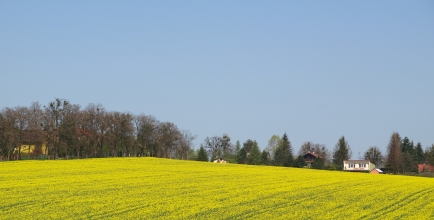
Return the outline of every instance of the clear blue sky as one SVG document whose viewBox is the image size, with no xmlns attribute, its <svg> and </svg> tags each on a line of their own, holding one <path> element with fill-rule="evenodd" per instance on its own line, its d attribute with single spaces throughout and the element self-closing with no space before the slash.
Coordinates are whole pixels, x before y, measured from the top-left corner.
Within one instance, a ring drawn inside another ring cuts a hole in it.
<svg viewBox="0 0 434 220">
<path fill-rule="evenodd" d="M 0 107 L 28 106 L 35 100 L 44 105 L 58 97 L 84 107 L 90 103 L 102 103 L 107 110 L 153 115 L 161 121 L 169 121 L 197 135 L 196 150 L 206 136 L 229 134 L 233 141 L 257 140 L 262 150 L 272 135 L 287 133 L 296 153 L 305 140 L 325 144 L 331 152 L 341 135 L 345 136 L 353 151 L 353 159 L 373 145 L 385 151 L 391 135 L 395 131 L 426 147 L 434 143 L 434 1 L 220 1 L 0 1 Z"/>
</svg>

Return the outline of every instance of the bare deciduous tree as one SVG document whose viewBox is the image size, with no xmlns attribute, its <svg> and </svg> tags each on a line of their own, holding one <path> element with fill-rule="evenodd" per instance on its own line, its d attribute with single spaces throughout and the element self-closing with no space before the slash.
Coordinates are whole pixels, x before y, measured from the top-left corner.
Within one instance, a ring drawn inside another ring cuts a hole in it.
<svg viewBox="0 0 434 220">
<path fill-rule="evenodd" d="M 43 115 L 44 113 L 41 106 L 38 102 L 33 102 L 28 110 L 27 115 L 28 113 L 27 119 L 28 117 L 28 128 L 27 132 L 29 136 L 28 136 L 27 140 L 29 145 L 35 145 L 35 149 L 31 152 L 30 153 L 30 148 L 29 146 L 28 153 L 30 155 L 36 157 L 42 154 L 42 146 L 45 142 L 45 134 L 43 130 Z"/>
<path fill-rule="evenodd" d="M 180 136 L 180 132 L 177 127 L 177 126 L 170 122 L 162 122 L 164 123 L 160 123 L 158 130 L 158 144 L 159 146 L 157 155 L 160 157 L 168 158 L 172 158 L 174 157 L 173 153 L 176 148 L 179 144 Z"/>
<path fill-rule="evenodd" d="M 141 115 L 135 116 L 131 113 L 107 112 L 101 104 L 89 104 L 83 111 L 79 105 L 72 104 L 66 100 L 57 98 L 42 109 L 38 102 L 32 103 L 29 108 L 25 107 L 6 108 L 0 111 L 0 160 L 9 159 L 13 154 L 15 159 L 21 159 L 21 154 L 28 156 L 36 156 L 43 154 L 55 159 L 62 157 L 68 158 L 72 156 L 77 158 L 90 157 L 125 156 L 138 156 L 147 155 L 170 158 L 180 157 L 181 159 L 188 158 L 188 154 L 191 150 L 192 143 L 196 136 L 187 131 L 180 131 L 176 125 L 170 122 L 160 122 L 152 116 Z M 231 152 L 232 146 L 228 135 L 224 135 L 223 140 L 224 151 Z M 26 151 L 19 149 L 26 145 L 33 146 Z M 45 152 L 41 152 L 43 145 L 46 145 Z"/>
<path fill-rule="evenodd" d="M 277 135 L 273 135 L 268 142 L 268 144 L 264 151 L 267 151 L 269 153 L 270 157 L 270 158 L 274 158 L 278 147 L 279 147 L 280 143 L 283 140 Z"/>
<path fill-rule="evenodd" d="M 222 147 L 222 142 L 221 137 L 217 136 L 212 136 L 214 137 L 206 137 L 203 144 L 204 147 L 207 151 L 209 156 L 210 155 L 211 155 L 211 159 L 213 159 L 216 157 L 222 157 L 222 152 L 223 154 Z"/>
<path fill-rule="evenodd" d="M 135 117 L 135 123 L 137 139 L 138 143 L 143 147 L 140 151 L 141 156 L 142 155 L 148 154 L 151 156 L 156 156 L 158 150 L 154 147 L 157 145 L 158 132 L 157 130 L 159 126 L 159 122 L 155 117 L 151 116 L 143 115 L 143 114 Z"/>
<path fill-rule="evenodd" d="M 392 169 L 390 170 L 394 173 L 395 173 L 399 172 L 402 163 L 401 152 L 401 140 L 400 135 L 396 132 L 394 132 L 391 136 L 390 141 L 388 145 L 387 151 L 388 151 L 387 155 L 386 164 L 386 168 Z"/>
<path fill-rule="evenodd" d="M 195 135 L 191 134 L 191 132 L 187 130 L 182 130 L 180 134 L 180 143 L 178 149 L 178 151 L 181 157 L 181 159 L 185 159 L 184 158 L 188 160 L 188 153 L 190 149 L 192 146 L 194 139 L 196 139 L 197 135 Z"/>
<path fill-rule="evenodd" d="M 45 117 L 44 128 L 46 132 L 46 138 L 48 151 L 51 152 L 55 160 L 58 156 L 59 150 L 62 144 L 60 137 L 60 130 L 61 126 L 64 121 L 65 117 L 65 108 L 69 105 L 69 101 L 57 98 L 56 97 L 55 101 L 49 103 L 49 105 L 45 107 Z"/>
<path fill-rule="evenodd" d="M 365 152 L 364 157 L 365 160 L 370 160 L 370 162 L 371 162 L 377 165 L 377 166 L 381 163 L 382 163 L 384 159 L 380 149 L 378 147 L 374 146 L 372 147 L 371 147 Z"/>
</svg>

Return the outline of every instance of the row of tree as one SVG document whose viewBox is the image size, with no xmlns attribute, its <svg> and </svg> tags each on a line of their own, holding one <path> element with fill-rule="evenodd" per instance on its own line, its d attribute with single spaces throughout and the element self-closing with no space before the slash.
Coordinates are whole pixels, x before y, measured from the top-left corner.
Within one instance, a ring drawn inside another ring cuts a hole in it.
<svg viewBox="0 0 434 220">
<path fill-rule="evenodd" d="M 333 155 L 333 161 L 328 149 L 322 144 L 314 144 L 311 142 L 305 142 L 301 147 L 297 155 L 294 156 L 292 145 L 286 133 L 284 133 L 281 139 L 278 135 L 273 135 L 269 141 L 267 147 L 261 152 L 257 142 L 250 139 L 244 142 L 242 146 L 238 140 L 234 146 L 230 141 L 230 137 L 225 133 L 222 137 L 216 136 L 206 138 L 197 153 L 197 160 L 202 161 L 212 161 L 217 158 L 223 158 L 228 161 L 241 164 L 282 166 L 293 167 L 302 167 L 307 166 L 304 157 L 302 156 L 308 152 L 315 152 L 319 157 L 312 165 L 313 168 L 320 169 L 342 169 L 343 160 L 349 159 L 351 155 L 351 149 L 344 137 L 341 138 L 335 148 Z"/>
<path fill-rule="evenodd" d="M 106 110 L 102 105 L 90 104 L 82 110 L 79 105 L 73 104 L 66 100 L 56 99 L 45 107 L 36 102 L 27 107 L 4 108 L 0 113 L 0 160 L 20 159 L 24 157 L 36 158 L 45 157 L 56 159 L 60 157 L 65 158 L 133 156 L 153 156 L 167 158 L 175 158 L 186 159 L 191 151 L 193 142 L 196 136 L 185 130 L 180 130 L 174 123 L 158 121 L 155 117 L 143 114 L 137 115 Z M 26 155 L 20 147 L 26 144 L 35 146 L 33 150 Z"/>
<path fill-rule="evenodd" d="M 386 167 L 392 172 L 397 173 L 418 172 L 418 164 L 429 164 L 434 165 L 434 144 L 430 147 L 429 147 L 424 151 L 420 142 L 415 145 L 413 141 L 411 141 L 406 137 L 402 140 L 398 132 L 394 132 L 391 137 L 387 149 L 388 153 L 385 162 Z"/>
<path fill-rule="evenodd" d="M 343 161 L 351 158 L 352 152 L 350 146 L 344 136 L 339 139 L 331 153 L 324 144 L 315 144 L 311 142 L 305 142 L 300 148 L 297 154 L 293 154 L 293 148 L 286 133 L 281 137 L 277 135 L 273 135 L 270 139 L 266 148 L 261 152 L 257 142 L 249 139 L 241 145 L 238 140 L 234 146 L 230 141 L 230 137 L 226 134 L 222 136 L 207 137 L 201 146 L 197 153 L 197 160 L 204 161 L 212 161 L 217 158 L 223 158 L 229 161 L 241 164 L 285 166 L 298 167 L 302 167 L 306 166 L 304 155 L 309 152 L 316 154 L 319 157 L 312 163 L 312 168 L 321 169 L 343 170 Z M 428 148 L 424 151 L 420 142 L 415 144 L 406 137 L 402 141 L 398 133 L 393 133 L 388 146 L 386 157 L 377 146 L 369 147 L 363 155 L 358 158 L 369 160 L 377 166 L 385 169 L 390 172 L 397 173 L 418 172 L 418 164 L 425 163 L 434 164 L 434 145 Z"/>
<path fill-rule="evenodd" d="M 261 152 L 257 142 L 249 139 L 241 145 L 238 140 L 234 146 L 228 134 L 220 136 L 206 137 L 198 151 L 194 151 L 193 142 L 197 137 L 186 130 L 181 130 L 174 124 L 170 122 L 160 122 L 155 117 L 143 114 L 137 115 L 112 111 L 108 111 L 100 104 L 90 104 L 83 109 L 79 106 L 62 99 L 56 99 L 45 107 L 36 102 L 27 107 L 6 108 L 0 111 L 0 160 L 47 157 L 55 159 L 60 157 L 65 158 L 111 157 L 128 156 L 145 156 L 212 161 L 217 158 L 223 158 L 231 163 L 302 167 L 306 165 L 302 156 L 308 152 L 313 152 L 320 157 L 312 163 L 313 168 L 343 170 L 343 161 L 351 158 L 352 151 L 345 137 L 341 137 L 331 153 L 324 144 L 315 144 L 311 142 L 304 142 L 297 154 L 293 153 L 293 148 L 286 133 L 281 137 L 273 135 L 270 139 L 266 148 Z M 384 163 L 386 168 L 395 173 L 416 172 L 420 163 L 434 164 L 434 145 L 423 151 L 421 143 L 415 144 L 406 137 L 402 140 L 398 133 L 392 133 L 385 157 L 378 147 L 370 147 L 360 159 L 368 159 L 377 165 Z M 25 154 L 21 147 L 25 145 L 34 145 L 34 149 Z"/>
</svg>

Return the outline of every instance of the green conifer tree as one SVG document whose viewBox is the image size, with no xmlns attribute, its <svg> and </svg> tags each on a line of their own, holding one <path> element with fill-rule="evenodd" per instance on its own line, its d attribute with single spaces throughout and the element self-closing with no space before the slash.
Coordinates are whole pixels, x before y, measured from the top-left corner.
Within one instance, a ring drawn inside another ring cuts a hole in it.
<svg viewBox="0 0 434 220">
<path fill-rule="evenodd" d="M 306 166 L 307 165 L 302 155 L 299 155 L 294 162 L 293 166 L 294 164 L 294 168 L 295 167 L 301 168 Z"/>
<path fill-rule="evenodd" d="M 424 150 L 423 152 L 422 146 L 420 142 L 418 142 L 415 150 L 416 152 L 417 162 L 420 163 L 424 163 L 425 161 L 424 154 Z"/>
<path fill-rule="evenodd" d="M 198 152 L 197 159 L 197 161 L 204 161 L 208 162 L 208 156 L 206 151 L 203 146 L 201 146 Z"/>
<path fill-rule="evenodd" d="M 335 165 L 339 170 L 343 170 L 343 162 L 344 160 L 348 160 L 351 157 L 352 153 L 352 152 L 349 145 L 345 139 L 345 138 L 343 135 L 339 140 L 335 147 L 333 154 L 333 162 Z"/>
<path fill-rule="evenodd" d="M 274 165 L 277 166 L 283 166 L 285 163 L 286 158 L 282 147 L 279 146 L 276 150 L 274 157 Z"/>
<path fill-rule="evenodd" d="M 245 149 L 244 148 L 243 146 L 238 153 L 237 156 L 237 163 L 240 164 L 246 164 L 247 162 L 247 153 Z"/>
<path fill-rule="evenodd" d="M 257 165 L 261 164 L 261 154 L 260 150 L 256 141 L 254 141 L 254 143 L 250 151 L 250 154 L 248 156 L 248 164 Z"/>
<path fill-rule="evenodd" d="M 261 164 L 268 165 L 270 164 L 270 155 L 268 151 L 264 150 L 263 151 L 261 155 Z"/>
<path fill-rule="evenodd" d="M 317 158 L 316 158 L 312 164 L 312 168 L 315 169 L 324 169 L 325 167 L 325 160 L 323 158 L 319 157 Z"/>
</svg>

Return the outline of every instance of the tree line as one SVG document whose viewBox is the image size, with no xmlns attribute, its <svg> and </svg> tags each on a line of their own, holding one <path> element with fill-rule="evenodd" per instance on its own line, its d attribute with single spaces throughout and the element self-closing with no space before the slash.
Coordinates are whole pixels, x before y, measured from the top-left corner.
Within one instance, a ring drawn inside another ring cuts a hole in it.
<svg viewBox="0 0 434 220">
<path fill-rule="evenodd" d="M 311 142 L 305 142 L 301 147 L 297 154 L 294 154 L 292 145 L 286 133 L 281 137 L 275 134 L 271 137 L 266 148 L 261 152 L 257 142 L 254 140 L 249 139 L 242 144 L 238 140 L 235 145 L 231 143 L 230 138 L 227 134 L 221 136 L 206 137 L 197 153 L 197 160 L 202 161 L 213 161 L 217 158 L 222 158 L 232 163 L 258 165 L 286 166 L 287 167 L 304 167 L 307 165 L 303 155 L 309 152 L 314 153 L 319 156 L 312 165 L 312 168 L 321 169 L 342 169 L 343 160 L 348 160 L 351 156 L 351 150 L 344 136 L 338 141 L 332 155 L 324 144 L 315 144 Z"/>
<path fill-rule="evenodd" d="M 201 145 L 195 156 L 200 161 L 213 161 L 217 158 L 223 158 L 230 162 L 242 164 L 282 166 L 293 167 L 304 167 L 307 165 L 303 155 L 309 152 L 318 156 L 311 165 L 311 168 L 317 169 L 344 170 L 343 162 L 350 159 L 352 155 L 352 149 L 343 135 L 338 141 L 331 153 L 324 144 L 316 144 L 309 141 L 303 143 L 298 152 L 294 154 L 292 145 L 285 132 L 282 137 L 277 135 L 273 135 L 268 142 L 267 147 L 261 152 L 257 142 L 253 140 L 249 139 L 241 145 L 238 140 L 235 145 L 231 143 L 229 135 L 225 134 L 221 136 L 207 137 Z M 421 142 L 415 144 L 406 137 L 402 140 L 397 132 L 394 132 L 390 139 L 385 156 L 377 146 L 369 147 L 363 155 L 356 159 L 368 160 L 373 163 L 378 167 L 384 168 L 386 172 L 399 173 L 418 172 L 418 164 L 434 164 L 434 144 L 423 151 Z"/>
<path fill-rule="evenodd" d="M 161 122 L 151 115 L 126 113 L 106 110 L 101 104 L 90 104 L 82 109 L 79 105 L 71 103 L 67 100 L 57 98 L 46 106 L 42 106 L 36 101 L 28 107 L 3 108 L 0 112 L 0 160 L 35 158 L 55 159 L 60 158 L 73 158 L 143 156 L 209 161 L 219 158 L 235 163 L 243 164 L 300 167 L 307 166 L 303 157 L 307 152 L 313 153 L 319 157 L 312 163 L 311 168 L 339 170 L 343 170 L 343 161 L 351 158 L 352 152 L 350 146 L 343 135 L 337 142 L 333 151 L 329 151 L 324 144 L 319 144 L 308 141 L 302 144 L 298 152 L 294 153 L 292 145 L 286 133 L 281 137 L 277 135 L 273 135 L 262 152 L 255 140 L 249 139 L 242 144 L 238 141 L 233 144 L 229 135 L 206 137 L 198 150 L 194 150 L 193 141 L 198 137 L 187 130 L 181 130 L 173 122 Z M 367 159 L 377 165 L 383 164 L 388 171 L 395 173 L 418 172 L 418 163 L 434 164 L 434 144 L 423 151 L 421 142 L 415 144 L 406 137 L 402 139 L 398 133 L 394 132 L 391 136 L 385 156 L 377 146 L 369 147 L 360 159 Z M 21 146 L 26 145 L 33 145 L 34 149 L 25 154 Z"/>
<path fill-rule="evenodd" d="M 141 114 L 136 115 L 114 111 L 108 111 L 100 104 L 89 104 L 83 110 L 79 105 L 71 103 L 67 100 L 57 98 L 46 106 L 42 106 L 37 102 L 32 103 L 29 107 L 4 108 L 0 113 L 0 160 L 5 160 L 29 158 L 46 158 L 50 159 L 67 158 L 112 157 L 137 156 L 152 156 L 166 158 L 174 158 L 187 159 L 192 148 L 196 136 L 187 130 L 181 130 L 173 122 L 160 122 L 153 116 Z M 34 145 L 34 149 L 25 155 L 21 148 L 24 144 Z"/>
<path fill-rule="evenodd" d="M 418 164 L 427 164 L 434 165 L 434 144 L 428 147 L 424 151 L 420 142 L 416 144 L 412 141 L 409 140 L 409 138 L 405 137 L 402 139 L 398 132 L 394 132 L 391 136 L 387 149 L 388 154 L 385 160 L 385 164 L 387 169 L 394 173 L 399 173 L 418 172 Z"/>
</svg>

